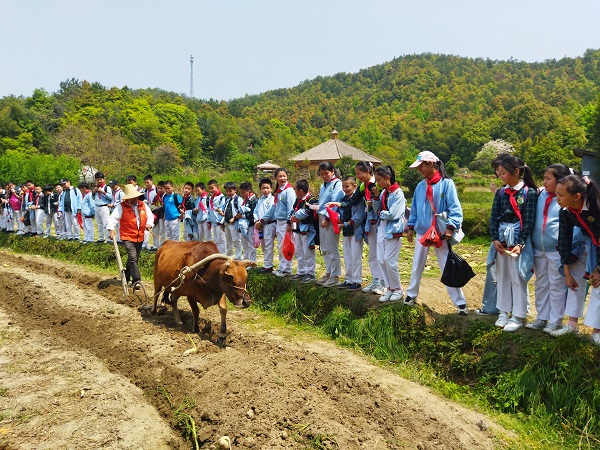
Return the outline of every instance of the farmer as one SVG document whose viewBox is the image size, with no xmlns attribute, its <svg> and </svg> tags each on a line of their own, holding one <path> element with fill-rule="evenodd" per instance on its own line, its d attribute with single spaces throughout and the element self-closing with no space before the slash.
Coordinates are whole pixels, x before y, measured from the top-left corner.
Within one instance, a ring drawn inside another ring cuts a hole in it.
<svg viewBox="0 0 600 450">
<path fill-rule="evenodd" d="M 153 214 L 150 208 L 142 199 L 144 193 L 138 192 L 134 185 L 129 184 L 124 186 L 123 190 L 124 194 L 122 202 L 118 204 L 110 215 L 107 228 L 110 238 L 114 240 L 116 235 L 115 228 L 120 224 L 120 236 L 123 244 L 127 250 L 128 258 L 125 270 L 126 279 L 128 283 L 131 281 L 133 288 L 141 281 L 141 277 L 138 266 L 138 259 L 143 245 L 145 230 L 151 230 L 154 223 L 154 219 Z"/>
</svg>

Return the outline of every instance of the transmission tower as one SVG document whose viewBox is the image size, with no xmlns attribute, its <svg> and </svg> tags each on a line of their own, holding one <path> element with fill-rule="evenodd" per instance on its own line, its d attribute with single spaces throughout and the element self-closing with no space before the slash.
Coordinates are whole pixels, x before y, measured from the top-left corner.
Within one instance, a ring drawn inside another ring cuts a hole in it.
<svg viewBox="0 0 600 450">
<path fill-rule="evenodd" d="M 190 55 L 190 98 L 192 98 L 194 97 L 193 86 L 193 62 L 194 58 L 193 55 Z"/>
</svg>

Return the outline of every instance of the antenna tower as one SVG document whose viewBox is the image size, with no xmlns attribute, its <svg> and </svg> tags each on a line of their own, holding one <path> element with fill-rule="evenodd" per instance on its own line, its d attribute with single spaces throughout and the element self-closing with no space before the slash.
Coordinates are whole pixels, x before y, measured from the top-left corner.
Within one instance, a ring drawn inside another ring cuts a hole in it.
<svg viewBox="0 0 600 450">
<path fill-rule="evenodd" d="M 193 86 L 193 62 L 194 58 L 193 55 L 190 55 L 190 98 L 192 98 L 194 97 Z"/>
</svg>

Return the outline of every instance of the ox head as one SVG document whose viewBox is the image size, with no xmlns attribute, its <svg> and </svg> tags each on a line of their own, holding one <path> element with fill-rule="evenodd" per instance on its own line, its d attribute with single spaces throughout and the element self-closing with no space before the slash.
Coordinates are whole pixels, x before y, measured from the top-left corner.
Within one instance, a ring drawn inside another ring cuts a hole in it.
<svg viewBox="0 0 600 450">
<path fill-rule="evenodd" d="M 239 261 L 229 259 L 220 267 L 220 278 L 221 290 L 234 305 L 239 308 L 247 308 L 251 303 L 250 297 L 246 290 L 246 285 L 248 274 L 246 269 L 250 266 L 255 266 L 255 263 L 248 261 Z"/>
</svg>

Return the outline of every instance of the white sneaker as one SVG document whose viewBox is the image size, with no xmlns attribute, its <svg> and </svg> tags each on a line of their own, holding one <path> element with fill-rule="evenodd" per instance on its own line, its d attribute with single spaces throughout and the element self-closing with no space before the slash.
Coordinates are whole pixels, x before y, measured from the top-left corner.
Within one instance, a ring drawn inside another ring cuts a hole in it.
<svg viewBox="0 0 600 450">
<path fill-rule="evenodd" d="M 380 280 L 376 287 L 375 286 L 371 292 L 376 295 L 380 295 L 380 296 L 386 293 L 387 289 Z"/>
<path fill-rule="evenodd" d="M 598 346 L 600 346 L 600 332 L 599 332 L 591 335 L 591 339 L 592 343 Z"/>
<path fill-rule="evenodd" d="M 274 275 L 278 277 L 283 278 L 291 276 L 293 274 L 290 272 L 288 272 L 277 270 L 273 272 Z"/>
<path fill-rule="evenodd" d="M 324 287 L 333 287 L 339 284 L 339 277 L 335 276 L 330 276 L 328 280 L 321 285 Z"/>
<path fill-rule="evenodd" d="M 402 290 L 400 288 L 399 290 L 393 291 L 388 300 L 388 301 L 393 302 L 402 300 L 404 295 Z"/>
<path fill-rule="evenodd" d="M 546 326 L 547 322 L 546 320 L 538 319 L 533 320 L 535 321 L 526 324 L 525 327 L 529 329 L 538 330 L 543 330 Z"/>
<path fill-rule="evenodd" d="M 371 292 L 378 287 L 379 283 L 379 280 L 377 279 L 373 279 L 372 283 L 367 286 L 363 288 L 362 287 L 362 292 L 366 293 L 370 293 Z"/>
<path fill-rule="evenodd" d="M 500 313 L 496 322 L 495 321 L 495 326 L 498 327 L 503 328 L 508 324 L 509 320 L 508 314 L 506 313 Z"/>
<path fill-rule="evenodd" d="M 325 274 L 325 275 L 316 281 L 317 284 L 322 285 L 329 280 L 330 276 L 329 274 Z"/>
<path fill-rule="evenodd" d="M 457 314 L 460 315 L 467 315 L 469 314 L 468 309 L 466 303 L 465 305 L 461 305 L 457 307 Z"/>
<path fill-rule="evenodd" d="M 574 328 L 574 327 L 568 324 L 566 324 L 561 328 L 554 331 L 550 333 L 551 336 L 556 337 L 557 337 L 569 334 L 577 334 L 578 332 L 578 328 Z"/>
<path fill-rule="evenodd" d="M 502 331 L 509 332 L 513 332 L 523 327 L 523 320 L 517 317 L 513 316 L 504 327 Z"/>
<path fill-rule="evenodd" d="M 549 334 L 552 332 L 557 330 L 561 328 L 563 326 L 561 325 L 560 325 L 552 323 L 548 323 L 544 329 L 542 331 Z"/>
<path fill-rule="evenodd" d="M 385 303 L 385 302 L 389 301 L 393 293 L 393 292 L 388 290 L 379 298 L 379 302 Z"/>
</svg>

